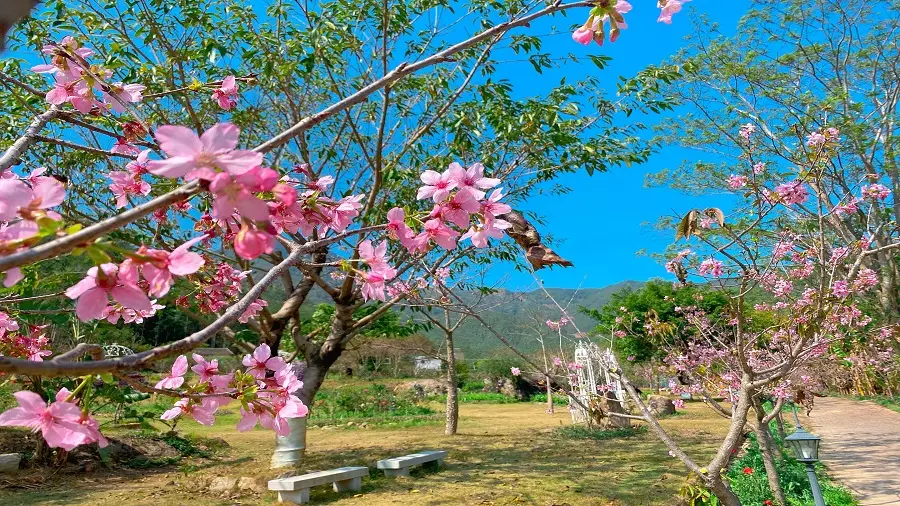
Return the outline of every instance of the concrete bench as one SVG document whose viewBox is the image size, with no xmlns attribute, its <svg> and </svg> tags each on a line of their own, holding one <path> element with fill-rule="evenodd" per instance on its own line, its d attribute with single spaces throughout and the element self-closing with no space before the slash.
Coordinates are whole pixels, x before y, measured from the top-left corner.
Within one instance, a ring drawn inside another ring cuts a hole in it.
<svg viewBox="0 0 900 506">
<path fill-rule="evenodd" d="M 411 454 L 406 456 L 381 460 L 377 462 L 377 468 L 383 470 L 386 476 L 394 477 L 403 476 L 409 476 L 409 467 L 411 466 L 434 462 L 437 467 L 441 465 L 442 461 L 447 455 L 447 451 L 425 451 L 419 453 Z"/>
<path fill-rule="evenodd" d="M 333 483 L 333 488 L 336 492 L 357 491 L 361 490 L 361 478 L 369 473 L 368 467 L 346 467 L 332 470 L 309 473 L 304 475 L 272 480 L 268 481 L 268 489 L 278 492 L 278 502 L 288 501 L 298 504 L 305 504 L 309 502 L 310 488 L 328 483 Z"/>
</svg>

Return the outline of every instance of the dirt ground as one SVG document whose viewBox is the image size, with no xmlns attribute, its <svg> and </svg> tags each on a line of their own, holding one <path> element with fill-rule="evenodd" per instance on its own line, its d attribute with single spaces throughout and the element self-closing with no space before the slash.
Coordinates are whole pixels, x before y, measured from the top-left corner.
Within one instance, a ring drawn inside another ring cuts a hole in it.
<svg viewBox="0 0 900 506">
<path fill-rule="evenodd" d="M 312 488 L 312 503 L 359 506 L 480 504 L 489 505 L 671 505 L 686 476 L 686 471 L 651 434 L 608 440 L 562 439 L 554 431 L 571 420 L 565 408 L 550 416 L 542 403 L 461 405 L 460 435 L 444 437 L 442 424 L 399 429 L 360 428 L 356 429 L 312 428 L 308 434 L 308 448 L 304 472 L 353 465 L 369 465 L 372 471 L 359 494 L 337 494 L 327 486 Z M 179 465 L 149 470 L 100 470 L 90 473 L 5 481 L 6 489 L 0 491 L 0 505 L 38 504 L 112 506 L 133 505 L 258 505 L 275 503 L 275 494 L 263 489 L 214 494 L 208 487 L 216 477 L 255 478 L 259 487 L 278 473 L 267 468 L 274 442 L 272 434 L 263 430 L 237 433 L 227 419 L 210 428 L 187 422 L 181 429 L 198 435 L 224 438 L 231 448 L 217 459 L 183 460 Z M 698 404 L 689 404 L 685 412 L 664 420 L 664 425 L 684 443 L 687 450 L 701 460 L 713 454 L 715 441 L 726 429 L 726 422 Z M 444 449 L 450 453 L 441 471 L 416 470 L 410 478 L 391 479 L 374 472 L 374 461 L 427 449 Z"/>
</svg>

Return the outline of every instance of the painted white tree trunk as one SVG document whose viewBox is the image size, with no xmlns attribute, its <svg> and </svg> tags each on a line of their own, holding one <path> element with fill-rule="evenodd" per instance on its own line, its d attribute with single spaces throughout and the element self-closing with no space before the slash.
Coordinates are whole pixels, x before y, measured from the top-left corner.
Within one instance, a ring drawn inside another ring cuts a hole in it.
<svg viewBox="0 0 900 506">
<path fill-rule="evenodd" d="M 276 440 L 275 449 L 271 461 L 271 468 L 295 467 L 301 464 L 306 446 L 306 438 L 307 420 L 304 416 L 303 418 L 291 418 L 287 420 L 292 432 L 286 437 L 276 436 Z"/>
</svg>

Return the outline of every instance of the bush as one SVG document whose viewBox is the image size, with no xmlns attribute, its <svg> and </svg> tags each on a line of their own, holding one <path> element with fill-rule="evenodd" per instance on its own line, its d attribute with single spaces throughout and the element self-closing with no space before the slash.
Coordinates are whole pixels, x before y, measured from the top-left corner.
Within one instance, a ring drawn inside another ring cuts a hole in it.
<svg viewBox="0 0 900 506">
<path fill-rule="evenodd" d="M 465 381 L 461 386 L 462 392 L 484 392 L 484 385 L 483 381 Z"/>
<path fill-rule="evenodd" d="M 410 397 L 398 395 L 382 384 L 373 384 L 369 386 L 345 386 L 328 390 L 323 389 L 315 397 L 315 408 L 311 410 L 311 420 L 324 419 L 331 419 L 335 420 L 392 416 L 403 416 L 430 415 L 435 413 L 433 409 L 416 404 Z"/>
<path fill-rule="evenodd" d="M 554 404 L 563 405 L 567 405 L 569 400 L 568 396 L 556 394 L 553 394 L 553 398 Z M 531 396 L 530 399 L 531 402 L 542 403 L 547 403 L 547 393 L 539 393 Z"/>
<path fill-rule="evenodd" d="M 463 391 L 459 396 L 459 403 L 486 403 L 503 404 L 520 402 L 517 398 L 504 395 L 504 394 L 492 392 L 467 392 Z M 431 400 L 442 402 L 446 402 L 446 395 L 441 395 L 432 397 Z"/>
</svg>

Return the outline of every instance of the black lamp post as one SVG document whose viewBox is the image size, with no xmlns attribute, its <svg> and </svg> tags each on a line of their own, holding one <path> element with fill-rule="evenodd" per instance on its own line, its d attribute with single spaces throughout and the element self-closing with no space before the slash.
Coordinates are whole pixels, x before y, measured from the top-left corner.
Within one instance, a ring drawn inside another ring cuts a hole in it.
<svg viewBox="0 0 900 506">
<path fill-rule="evenodd" d="M 789 444 L 796 456 L 797 460 L 805 464 L 812 491 L 813 496 L 816 506 L 826 506 L 816 474 L 814 464 L 820 459 L 818 458 L 820 438 L 819 437 L 804 430 L 800 424 L 796 406 L 793 406 L 796 428 L 794 432 L 784 439 Z"/>
</svg>

